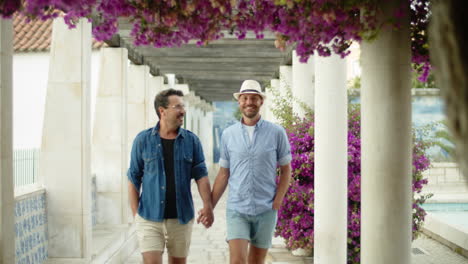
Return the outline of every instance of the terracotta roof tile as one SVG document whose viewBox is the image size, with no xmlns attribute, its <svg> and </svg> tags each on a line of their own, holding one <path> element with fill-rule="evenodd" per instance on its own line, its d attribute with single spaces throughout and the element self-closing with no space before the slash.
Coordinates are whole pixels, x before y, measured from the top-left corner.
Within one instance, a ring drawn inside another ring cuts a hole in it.
<svg viewBox="0 0 468 264">
<path fill-rule="evenodd" d="M 52 21 L 50 20 L 43 21 L 41 20 L 28 21 L 26 17 L 21 15 L 15 14 L 13 19 L 14 35 L 14 52 L 41 52 L 48 51 L 50 48 L 51 37 L 52 31 Z M 92 49 L 98 49 L 107 45 L 103 42 L 93 40 Z"/>
</svg>

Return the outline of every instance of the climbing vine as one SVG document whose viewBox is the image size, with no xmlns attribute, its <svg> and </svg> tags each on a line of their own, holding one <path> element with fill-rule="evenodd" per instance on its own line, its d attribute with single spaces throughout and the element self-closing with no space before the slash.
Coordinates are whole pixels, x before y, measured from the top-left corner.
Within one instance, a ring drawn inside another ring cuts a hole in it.
<svg viewBox="0 0 468 264">
<path fill-rule="evenodd" d="M 426 30 L 430 13 L 430 0 L 408 0 L 407 5 L 394 10 L 394 16 L 388 21 L 378 21 L 380 13 L 375 0 L 198 0 L 164 0 L 158 1 L 144 0 L 0 0 L 0 13 L 4 18 L 19 12 L 33 19 L 47 19 L 54 18 L 62 14 L 67 24 L 72 28 L 80 18 L 84 17 L 94 21 L 93 35 L 98 40 L 108 39 L 117 32 L 119 18 L 126 18 L 134 24 L 131 32 L 135 45 L 152 45 L 156 47 L 170 47 L 179 46 L 191 40 L 196 40 L 198 45 L 202 45 L 220 38 L 227 32 L 234 34 L 240 39 L 244 39 L 248 31 L 254 32 L 258 38 L 262 38 L 265 31 L 275 32 L 276 36 L 275 45 L 279 48 L 294 44 L 301 61 L 305 61 L 313 54 L 328 56 L 334 53 L 344 57 L 350 52 L 349 48 L 352 43 L 373 39 L 384 24 L 391 23 L 398 27 L 399 19 L 409 10 L 413 60 L 416 69 L 420 74 L 421 80 L 426 80 L 430 70 Z"/>
</svg>

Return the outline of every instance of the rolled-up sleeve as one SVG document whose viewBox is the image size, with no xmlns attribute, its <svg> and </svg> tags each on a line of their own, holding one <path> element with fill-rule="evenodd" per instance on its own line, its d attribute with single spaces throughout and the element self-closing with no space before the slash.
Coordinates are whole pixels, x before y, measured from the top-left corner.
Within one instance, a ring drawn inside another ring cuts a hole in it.
<svg viewBox="0 0 468 264">
<path fill-rule="evenodd" d="M 281 166 L 285 165 L 291 162 L 292 158 L 289 141 L 285 130 L 282 128 L 280 132 L 279 134 L 278 132 L 278 145 L 277 150 L 278 164 Z"/>
<path fill-rule="evenodd" d="M 202 145 L 201 144 L 198 138 L 195 135 L 194 140 L 194 150 L 193 155 L 194 155 L 193 159 L 192 176 L 195 180 L 198 180 L 208 175 L 208 171 L 205 162 Z"/>
<path fill-rule="evenodd" d="M 138 135 L 135 139 L 132 146 L 131 155 L 130 166 L 127 173 L 128 178 L 134 185 L 137 191 L 141 190 L 140 189 L 143 175 L 144 167 L 144 163 L 142 157 L 142 139 L 141 135 Z"/>
<path fill-rule="evenodd" d="M 229 155 L 229 153 L 227 148 L 226 141 L 228 136 L 224 131 L 221 137 L 220 148 L 220 154 L 219 165 L 224 168 L 230 168 Z"/>
</svg>

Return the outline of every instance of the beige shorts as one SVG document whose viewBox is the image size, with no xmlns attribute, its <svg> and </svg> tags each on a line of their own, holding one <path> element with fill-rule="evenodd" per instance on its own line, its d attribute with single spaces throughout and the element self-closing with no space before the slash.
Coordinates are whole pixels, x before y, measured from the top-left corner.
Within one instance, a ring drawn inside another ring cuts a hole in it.
<svg viewBox="0 0 468 264">
<path fill-rule="evenodd" d="M 147 220 L 136 214 L 135 218 L 137 237 L 138 235 L 139 246 L 141 253 L 152 251 L 159 251 L 164 252 L 165 247 L 167 247 L 168 253 L 169 256 L 181 258 L 188 256 L 191 239 L 193 223 L 193 220 L 186 224 L 180 224 L 177 219 L 166 219 L 162 222 L 156 222 Z"/>
</svg>

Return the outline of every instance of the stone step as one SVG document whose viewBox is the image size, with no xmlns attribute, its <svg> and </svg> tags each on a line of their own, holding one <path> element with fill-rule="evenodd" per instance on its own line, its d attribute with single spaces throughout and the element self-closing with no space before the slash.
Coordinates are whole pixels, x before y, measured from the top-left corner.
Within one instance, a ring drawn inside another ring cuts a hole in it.
<svg viewBox="0 0 468 264">
<path fill-rule="evenodd" d="M 93 228 L 92 241 L 92 255 L 91 260 L 82 258 L 50 258 L 43 263 L 45 264 L 83 264 L 87 263 L 98 264 L 112 263 L 118 264 L 122 263 L 138 248 L 136 234 L 134 225 L 127 225 L 98 225 Z"/>
<path fill-rule="evenodd" d="M 98 225 L 93 228 L 93 250 L 91 263 L 95 264 L 112 263 L 121 263 L 130 256 L 137 247 L 137 239 L 134 225 Z"/>
</svg>

